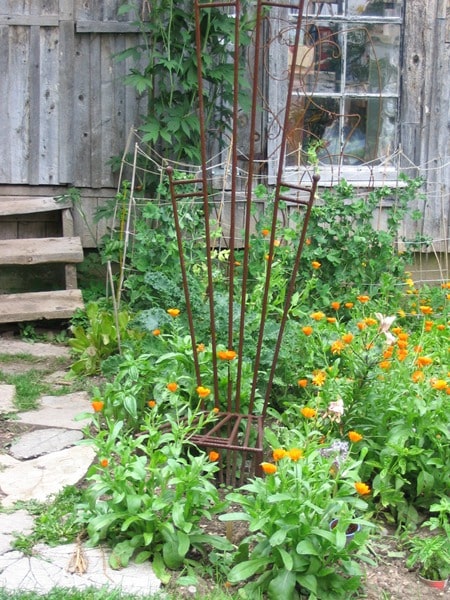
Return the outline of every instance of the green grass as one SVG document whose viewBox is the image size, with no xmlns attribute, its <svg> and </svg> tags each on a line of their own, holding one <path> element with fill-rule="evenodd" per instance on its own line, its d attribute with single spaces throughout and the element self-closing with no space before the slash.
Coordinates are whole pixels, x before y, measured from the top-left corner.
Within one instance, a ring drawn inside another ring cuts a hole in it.
<svg viewBox="0 0 450 600">
<path fill-rule="evenodd" d="M 158 600 L 180 600 L 180 595 L 176 593 L 169 593 L 162 591 L 156 594 L 146 596 L 125 594 L 117 590 L 87 588 L 82 590 L 55 588 L 45 595 L 45 600 L 141 600 L 145 599 Z M 33 592 L 23 592 L 25 591 L 10 592 L 0 589 L 0 600 L 42 600 L 43 596 Z M 202 595 L 192 594 L 190 597 L 194 600 L 232 600 L 233 596 L 225 592 L 214 590 L 207 595 Z"/>
</svg>

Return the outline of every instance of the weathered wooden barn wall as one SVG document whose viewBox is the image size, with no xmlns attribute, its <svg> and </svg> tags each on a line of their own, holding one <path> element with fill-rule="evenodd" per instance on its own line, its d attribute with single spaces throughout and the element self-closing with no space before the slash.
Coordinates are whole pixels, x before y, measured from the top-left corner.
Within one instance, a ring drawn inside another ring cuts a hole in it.
<svg viewBox="0 0 450 600">
<path fill-rule="evenodd" d="M 408 237 L 414 232 L 430 236 L 434 241 L 428 250 L 440 260 L 440 266 L 446 267 L 447 278 L 449 271 L 448 261 L 450 230 L 450 0 L 405 0 L 405 33 L 403 55 L 401 110 L 401 136 L 402 150 L 407 158 L 403 163 L 405 170 L 413 164 L 419 166 L 418 173 L 426 179 L 425 189 L 426 202 L 422 220 L 415 224 L 411 222 L 406 224 Z M 423 209 L 423 204 L 418 202 L 418 208 Z"/>
<path fill-rule="evenodd" d="M 62 194 L 68 186 L 80 188 L 87 217 L 91 216 L 97 203 L 105 197 L 113 197 L 116 190 L 116 179 L 109 164 L 111 157 L 122 155 L 130 129 L 134 125 L 145 107 L 132 88 L 124 86 L 123 77 L 132 67 L 128 61 L 116 62 L 114 55 L 137 42 L 137 31 L 122 17 L 118 17 L 118 7 L 122 1 L 95 2 L 84 0 L 0 0 L 0 114 L 0 195 L 47 195 L 49 185 L 56 196 Z M 84 228 L 80 233 L 86 246 L 96 245 L 90 234 L 84 227 L 84 220 L 79 217 L 78 225 Z"/>
<path fill-rule="evenodd" d="M 122 81 L 131 66 L 130 62 L 115 62 L 114 54 L 137 43 L 137 34 L 128 21 L 130 15 L 117 16 L 121 0 L 0 0 L 0 156 L 0 195 L 62 194 L 69 185 L 82 191 L 84 212 L 89 221 L 98 203 L 115 195 L 117 182 L 108 162 L 111 157 L 122 154 L 131 127 L 146 110 L 145 101 Z M 417 223 L 409 222 L 404 226 L 407 238 L 417 232 L 428 235 L 434 240 L 431 252 L 441 252 L 448 265 L 450 215 L 450 0 L 405 0 L 405 33 L 402 64 L 401 121 L 401 151 L 404 155 L 403 170 L 422 174 L 426 179 L 426 205 L 423 219 Z M 77 227 L 86 248 L 94 245 L 94 240 L 81 215 L 75 214 Z M 104 231 L 92 225 L 95 235 L 100 236 Z"/>
</svg>

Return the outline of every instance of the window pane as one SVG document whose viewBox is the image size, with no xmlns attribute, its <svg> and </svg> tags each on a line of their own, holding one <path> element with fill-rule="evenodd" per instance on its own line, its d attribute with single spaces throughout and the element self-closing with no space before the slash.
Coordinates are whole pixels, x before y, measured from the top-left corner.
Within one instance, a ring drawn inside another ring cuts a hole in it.
<svg viewBox="0 0 450 600">
<path fill-rule="evenodd" d="M 354 27 L 347 30 L 346 51 L 346 71 L 345 92 L 384 93 L 397 94 L 398 90 L 400 34 L 400 26 L 393 24 L 372 24 L 362 27 Z"/>
<path fill-rule="evenodd" d="M 307 164 L 310 159 L 309 153 L 315 152 L 321 164 L 332 164 L 355 165 L 373 161 L 380 161 L 394 151 L 396 144 L 396 124 L 397 100 L 392 98 L 348 98 L 343 100 L 320 97 L 296 97 L 292 103 L 290 113 L 290 124 L 286 165 L 293 167 Z"/>
<path fill-rule="evenodd" d="M 365 16 L 396 17 L 401 17 L 402 0 L 348 0 L 347 14 L 350 16 L 353 15 Z"/>
</svg>

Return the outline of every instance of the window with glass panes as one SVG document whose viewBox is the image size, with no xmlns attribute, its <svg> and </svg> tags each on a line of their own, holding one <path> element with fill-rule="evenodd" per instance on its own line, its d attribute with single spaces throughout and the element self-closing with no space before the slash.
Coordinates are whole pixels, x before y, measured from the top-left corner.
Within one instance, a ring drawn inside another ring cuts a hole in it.
<svg viewBox="0 0 450 600">
<path fill-rule="evenodd" d="M 300 38 L 297 48 L 293 45 L 294 31 L 292 25 L 297 16 L 294 9 L 281 17 L 277 43 L 280 65 L 287 64 L 287 70 L 295 69 L 295 76 L 290 108 L 286 163 L 287 169 L 297 169 L 310 163 L 313 156 L 326 169 L 327 165 L 332 169 L 338 168 L 351 179 L 352 167 L 369 164 L 374 166 L 388 163 L 398 145 L 398 114 L 400 83 L 400 60 L 402 21 L 402 0 L 345 0 L 316 2 L 305 0 Z M 278 103 L 283 101 L 278 90 Z"/>
</svg>

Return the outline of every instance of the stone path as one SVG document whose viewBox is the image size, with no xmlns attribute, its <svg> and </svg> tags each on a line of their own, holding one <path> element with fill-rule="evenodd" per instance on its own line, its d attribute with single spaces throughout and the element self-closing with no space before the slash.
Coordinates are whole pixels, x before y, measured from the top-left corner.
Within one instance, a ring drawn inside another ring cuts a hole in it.
<svg viewBox="0 0 450 600">
<path fill-rule="evenodd" d="M 120 589 L 124 592 L 148 597 L 160 590 L 160 584 L 149 563 L 137 565 L 132 564 L 124 570 L 114 571 L 108 565 L 108 550 L 101 548 L 82 548 L 82 556 L 85 561 L 86 571 L 82 574 L 73 571 L 72 562 L 80 548 L 75 544 L 67 544 L 52 548 L 40 543 L 34 547 L 32 556 L 27 556 L 11 547 L 15 533 L 30 534 L 33 529 L 33 518 L 25 509 L 15 510 L 15 502 L 33 500 L 44 502 L 67 486 L 76 484 L 82 479 L 95 457 L 94 450 L 89 446 L 76 444 L 83 438 L 82 429 L 87 422 L 76 418 L 83 413 L 91 413 L 90 399 L 85 391 L 58 396 L 42 396 L 37 410 L 15 414 L 17 422 L 32 426 L 32 431 L 20 435 L 11 445 L 7 454 L 0 454 L 0 499 L 2 510 L 0 514 L 0 588 L 12 591 L 34 591 L 44 595 L 54 587 L 83 589 L 89 587 Z M 9 355 L 30 354 L 41 357 L 64 356 L 68 351 L 64 347 L 48 344 L 33 344 L 0 338 L 0 353 Z M 0 383 L 0 418 L 5 418 L 16 412 L 14 405 L 15 387 Z"/>
</svg>

